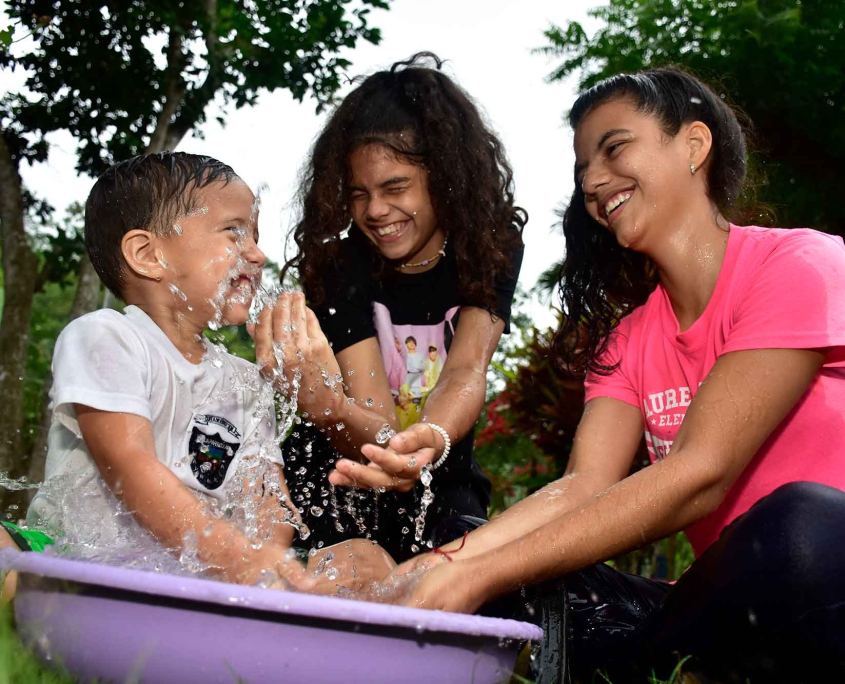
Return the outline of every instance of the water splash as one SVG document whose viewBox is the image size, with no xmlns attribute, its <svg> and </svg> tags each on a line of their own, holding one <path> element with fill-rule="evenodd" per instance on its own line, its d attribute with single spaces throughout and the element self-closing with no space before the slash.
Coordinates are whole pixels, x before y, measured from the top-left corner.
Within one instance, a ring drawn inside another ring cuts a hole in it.
<svg viewBox="0 0 845 684">
<path fill-rule="evenodd" d="M 431 485 L 433 477 L 428 465 L 421 467 L 420 476 L 420 480 L 424 488 L 420 503 L 420 509 L 419 513 L 415 519 L 415 540 L 418 544 L 423 542 L 423 536 L 425 528 L 425 522 L 427 511 L 434 499 L 434 495 L 431 489 Z M 419 549 L 414 549 L 415 552 Z"/>
<path fill-rule="evenodd" d="M 170 284 L 169 287 L 171 293 L 178 297 L 183 301 L 187 301 L 187 295 L 182 291 L 174 284 Z"/>
<path fill-rule="evenodd" d="M 0 471 L 0 487 L 10 491 L 17 491 L 38 489 L 40 485 L 39 483 L 30 483 L 25 475 L 19 478 L 12 478 L 7 471 Z"/>
</svg>

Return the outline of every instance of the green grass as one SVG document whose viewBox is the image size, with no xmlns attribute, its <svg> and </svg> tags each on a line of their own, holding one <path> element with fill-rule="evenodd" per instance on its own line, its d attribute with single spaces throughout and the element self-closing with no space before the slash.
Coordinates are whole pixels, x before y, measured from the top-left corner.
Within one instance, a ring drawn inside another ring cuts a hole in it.
<svg viewBox="0 0 845 684">
<path fill-rule="evenodd" d="M 37 657 L 23 646 L 14 627 L 12 610 L 7 606 L 0 608 L 0 684 L 74 684 L 75 680 L 70 676 L 54 669 L 45 667 Z M 652 675 L 647 684 L 693 684 L 699 680 L 683 677 L 682 668 L 688 658 L 683 658 L 668 679 L 664 680 Z M 597 671 L 591 684 L 614 684 L 611 679 Z M 510 680 L 511 684 L 535 684 L 532 680 L 514 673 Z M 233 672 L 233 681 L 242 684 L 242 680 Z"/>
<path fill-rule="evenodd" d="M 14 627 L 12 611 L 8 606 L 0 609 L 0 684 L 73 684 L 74 680 L 69 676 L 44 667 L 35 655 L 22 646 Z"/>
</svg>

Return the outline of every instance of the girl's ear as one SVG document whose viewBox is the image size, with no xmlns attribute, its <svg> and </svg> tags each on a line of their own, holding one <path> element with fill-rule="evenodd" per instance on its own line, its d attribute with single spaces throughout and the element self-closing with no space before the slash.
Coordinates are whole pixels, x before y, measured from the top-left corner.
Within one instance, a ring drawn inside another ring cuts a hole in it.
<svg viewBox="0 0 845 684">
<path fill-rule="evenodd" d="M 156 236 L 149 231 L 141 229 L 133 229 L 126 233 L 121 240 L 121 249 L 125 262 L 132 273 L 141 278 L 161 281 L 164 269 L 159 258 L 159 251 L 156 244 Z"/>
<path fill-rule="evenodd" d="M 686 142 L 689 149 L 689 161 L 693 168 L 698 169 L 704 166 L 712 146 L 712 133 L 707 125 L 700 121 L 696 121 L 689 124 L 686 131 Z"/>
</svg>

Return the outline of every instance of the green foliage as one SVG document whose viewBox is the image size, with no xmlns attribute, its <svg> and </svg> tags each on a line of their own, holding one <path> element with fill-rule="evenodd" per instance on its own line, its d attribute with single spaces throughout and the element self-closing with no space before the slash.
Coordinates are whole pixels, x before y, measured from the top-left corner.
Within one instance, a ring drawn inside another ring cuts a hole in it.
<svg viewBox="0 0 845 684">
<path fill-rule="evenodd" d="M 32 653 L 23 647 L 13 627 L 12 611 L 8 605 L 0 609 L 0 681 L 4 684 L 71 684 L 75 681 L 68 675 L 59 672 L 46 669 Z"/>
<path fill-rule="evenodd" d="M 491 481 L 492 489 L 488 514 L 492 516 L 502 511 L 554 479 L 558 474 L 553 460 L 539 449 L 529 436 L 515 431 L 507 398 L 504 392 L 486 406 L 478 425 L 479 430 L 475 442 L 475 455 L 480 465 Z"/>
<path fill-rule="evenodd" d="M 32 33 L 37 48 L 15 58 L 7 51 L 0 51 L 0 66 L 22 66 L 28 73 L 26 88 L 31 95 L 6 98 L 3 126 L 17 158 L 44 159 L 43 134 L 65 127 L 79 142 L 78 170 L 97 176 L 112 162 L 144 152 L 162 115 L 169 124 L 168 139 L 177 140 L 204 121 L 206 107 L 216 97 L 237 107 L 254 104 L 261 90 L 288 89 L 299 101 L 311 92 L 319 108 L 330 102 L 348 62 L 336 56 L 340 49 L 353 47 L 360 38 L 377 44 L 380 31 L 367 25 L 368 12 L 374 7 L 387 8 L 387 0 L 216 0 L 187 0 L 177 3 L 161 0 L 102 0 L 96 4 L 85 0 L 10 0 L 7 11 L 11 20 Z"/>
<path fill-rule="evenodd" d="M 210 340 L 216 344 L 221 344 L 225 346 L 226 350 L 230 353 L 253 363 L 256 362 L 254 346 L 252 339 L 249 335 L 245 325 L 239 326 L 228 326 L 216 331 L 206 331 L 205 335 Z"/>
<path fill-rule="evenodd" d="M 513 376 L 520 361 L 520 350 L 527 344 L 528 338 L 532 333 L 533 325 L 530 316 L 524 311 L 530 299 L 530 293 L 517 284 L 511 309 L 510 326 L 510 333 L 501 337 L 496 351 L 493 356 L 488 372 L 487 383 L 487 395 L 488 401 L 496 396 L 503 388 L 506 382 Z"/>
<path fill-rule="evenodd" d="M 845 179 L 845 2 L 836 0 L 613 0 L 608 5 L 594 9 L 589 14 L 603 24 L 591 37 L 578 22 L 551 27 L 544 33 L 549 43 L 537 52 L 563 60 L 548 77 L 552 82 L 579 72 L 579 86 L 586 88 L 611 75 L 671 64 L 682 66 L 699 75 L 748 115 L 754 125 L 758 161 L 769 181 L 758 190 L 759 199 L 776 210 L 778 223 L 785 226 L 810 226 L 840 234 L 845 230 L 845 206 L 837 198 Z"/>
<path fill-rule="evenodd" d="M 47 283 L 57 283 L 64 288 L 71 284 L 75 286 L 78 269 L 85 251 L 84 238 L 84 207 L 78 203 L 72 203 L 66 210 L 61 222 L 53 221 L 53 210 L 36 217 L 30 212 L 30 233 L 34 251 L 39 262 L 39 273 L 35 288 L 36 292 L 41 291 Z"/>
<path fill-rule="evenodd" d="M 23 445 L 28 454 L 35 439 L 35 432 L 39 427 L 44 407 L 43 387 L 50 373 L 53 351 L 57 337 L 69 319 L 75 290 L 75 275 L 70 275 L 65 283 L 47 283 L 41 292 L 36 293 L 34 298 L 25 375 L 23 412 L 24 410 Z"/>
</svg>

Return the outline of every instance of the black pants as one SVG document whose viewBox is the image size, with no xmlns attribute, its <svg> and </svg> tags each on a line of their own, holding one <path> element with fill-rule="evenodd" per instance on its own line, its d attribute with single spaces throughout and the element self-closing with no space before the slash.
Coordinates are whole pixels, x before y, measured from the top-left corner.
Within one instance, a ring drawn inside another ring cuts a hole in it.
<svg viewBox="0 0 845 684">
<path fill-rule="evenodd" d="M 544 626 L 546 638 L 534 660 L 534 678 L 542 684 L 569 681 L 591 682 L 596 668 L 603 669 L 614 683 L 647 681 L 652 671 L 666 678 L 681 656 L 693 656 L 686 666 L 720 682 L 804 682 L 845 682 L 845 492 L 819 484 L 799 482 L 780 487 L 723 530 L 720 537 L 674 585 L 618 572 L 605 565 L 596 565 L 490 606 L 486 613 L 532 620 Z"/>
</svg>

